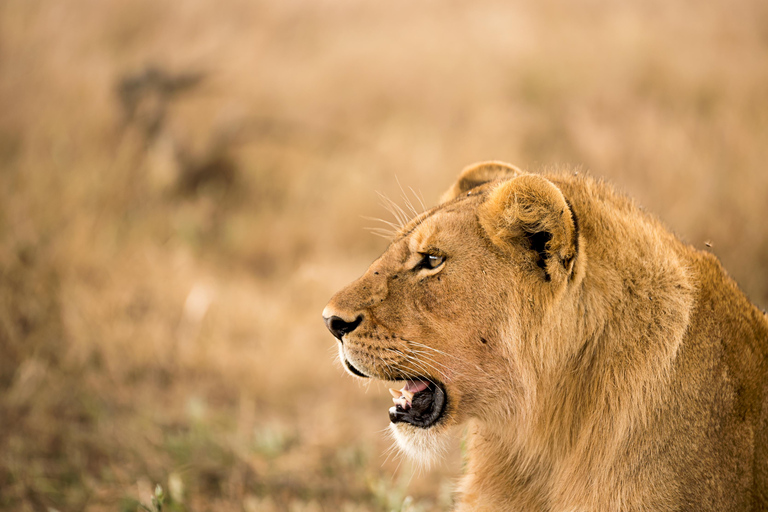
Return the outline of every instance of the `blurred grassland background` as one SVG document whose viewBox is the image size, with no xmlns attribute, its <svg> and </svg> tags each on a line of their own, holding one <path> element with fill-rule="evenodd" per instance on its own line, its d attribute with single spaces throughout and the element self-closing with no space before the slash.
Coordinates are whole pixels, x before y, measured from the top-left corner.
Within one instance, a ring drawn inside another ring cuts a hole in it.
<svg viewBox="0 0 768 512">
<path fill-rule="evenodd" d="M 768 4 L 763 0 L 581 0 L 449 1 L 253 0 L 188 1 L 126 0 L 5 0 L 0 3 L 0 510 L 137 510 L 159 482 L 167 492 L 166 509 L 197 511 L 446 511 L 461 459 L 458 439 L 442 465 L 425 474 L 386 454 L 388 393 L 375 383 L 367 390 L 343 374 L 319 313 L 333 292 L 363 272 L 387 243 L 365 231 L 369 217 L 388 217 L 376 192 L 400 202 L 410 187 L 432 205 L 465 164 L 500 158 L 532 170 L 568 164 L 614 182 L 696 247 L 715 252 L 754 302 L 768 306 Z"/>
</svg>

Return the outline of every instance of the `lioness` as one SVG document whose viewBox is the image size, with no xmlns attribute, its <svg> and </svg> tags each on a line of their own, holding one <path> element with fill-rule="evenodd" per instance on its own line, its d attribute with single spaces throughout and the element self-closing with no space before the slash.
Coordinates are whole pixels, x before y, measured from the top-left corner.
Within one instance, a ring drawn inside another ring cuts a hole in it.
<svg viewBox="0 0 768 512">
<path fill-rule="evenodd" d="M 703 511 L 768 511 L 768 318 L 748 301 L 714 256 L 682 243 L 659 222 L 605 184 L 583 176 L 529 174 L 505 163 L 485 162 L 465 169 L 438 206 L 417 216 L 400 230 L 386 251 L 361 278 L 333 296 L 323 313 L 327 326 L 338 340 L 341 360 L 353 376 L 403 382 L 389 411 L 390 426 L 400 447 L 407 455 L 425 460 L 439 453 L 448 428 L 468 422 L 466 471 L 459 490 L 458 511 Z"/>
</svg>

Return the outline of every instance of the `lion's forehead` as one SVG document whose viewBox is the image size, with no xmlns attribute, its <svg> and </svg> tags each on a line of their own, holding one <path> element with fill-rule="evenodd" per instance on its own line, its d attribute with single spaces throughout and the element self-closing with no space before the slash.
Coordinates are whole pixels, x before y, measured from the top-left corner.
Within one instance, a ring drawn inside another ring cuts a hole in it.
<svg viewBox="0 0 768 512">
<path fill-rule="evenodd" d="M 407 240 L 408 251 L 412 254 L 424 251 L 426 247 L 433 243 L 439 229 L 438 220 L 433 216 L 426 219 L 413 230 Z"/>
<path fill-rule="evenodd" d="M 408 248 L 412 253 L 423 252 L 431 248 L 440 248 L 439 246 L 451 242 L 457 238 L 468 235 L 466 223 L 468 212 L 464 209 L 451 208 L 438 210 L 428 217 L 424 218 L 418 225 L 414 227 L 406 238 L 408 244 Z"/>
<path fill-rule="evenodd" d="M 403 269 L 412 267 L 424 254 L 436 252 L 443 253 L 449 253 L 459 247 L 466 246 L 475 231 L 466 224 L 476 217 L 473 212 L 465 208 L 458 208 L 454 207 L 431 210 L 428 215 L 421 216 L 418 223 L 414 223 L 408 231 L 392 242 L 388 248 L 370 268 L 371 272 L 397 272 Z"/>
</svg>

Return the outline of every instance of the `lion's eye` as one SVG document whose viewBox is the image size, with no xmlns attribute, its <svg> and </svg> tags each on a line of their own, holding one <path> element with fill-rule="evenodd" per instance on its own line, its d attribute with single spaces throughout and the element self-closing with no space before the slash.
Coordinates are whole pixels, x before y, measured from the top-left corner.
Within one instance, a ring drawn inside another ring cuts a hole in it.
<svg viewBox="0 0 768 512">
<path fill-rule="evenodd" d="M 444 263 L 446 257 L 430 254 L 424 254 L 423 257 L 416 266 L 413 270 L 428 269 L 435 269 Z"/>
</svg>

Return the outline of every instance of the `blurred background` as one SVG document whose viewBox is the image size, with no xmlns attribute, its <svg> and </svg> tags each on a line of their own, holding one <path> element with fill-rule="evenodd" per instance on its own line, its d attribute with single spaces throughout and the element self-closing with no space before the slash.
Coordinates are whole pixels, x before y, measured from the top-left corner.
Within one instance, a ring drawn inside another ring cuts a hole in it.
<svg viewBox="0 0 768 512">
<path fill-rule="evenodd" d="M 634 197 L 692 245 L 716 253 L 755 304 L 768 306 L 768 4 L 763 0 L 576 0 L 379 1 L 321 0 L 184 0 L 3 0 L 0 4 L 0 509 L 18 511 L 137 510 L 149 503 L 157 483 L 165 489 L 165 511 L 438 511 L 450 508 L 452 486 L 461 468 L 460 435 L 441 465 L 426 473 L 387 452 L 388 392 L 376 383 L 364 387 L 343 373 L 320 314 L 329 296 L 364 271 L 387 244 L 365 229 L 382 225 L 365 217 L 391 218 L 378 193 L 405 205 L 404 195 L 433 205 L 465 164 L 499 158 L 533 171 L 566 164 L 606 179 Z"/>
</svg>

